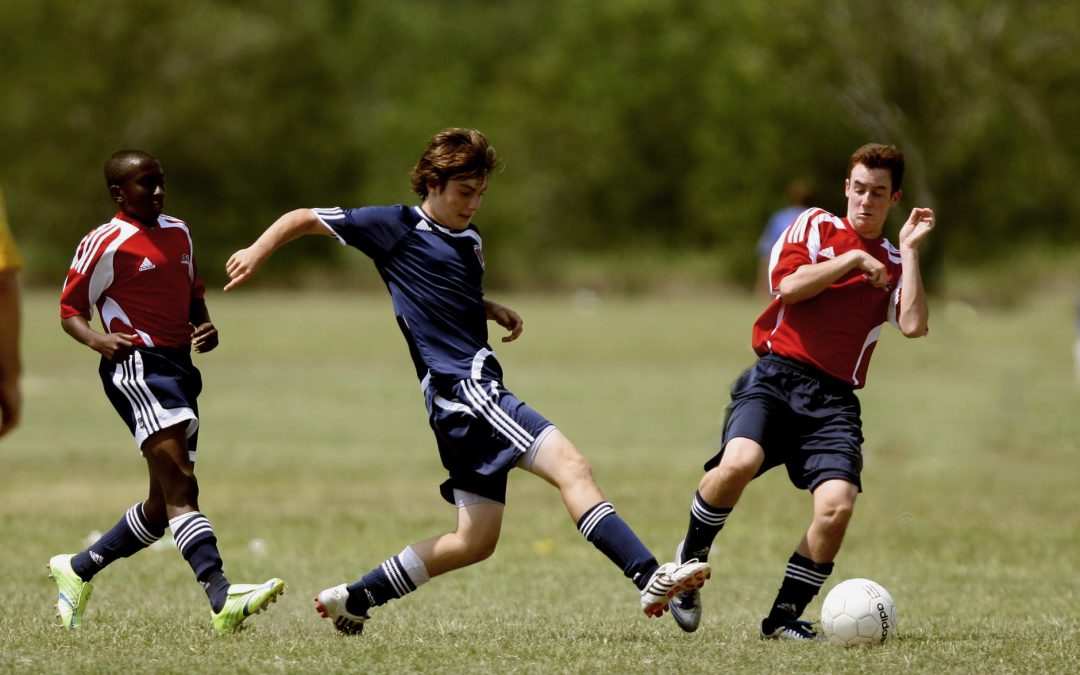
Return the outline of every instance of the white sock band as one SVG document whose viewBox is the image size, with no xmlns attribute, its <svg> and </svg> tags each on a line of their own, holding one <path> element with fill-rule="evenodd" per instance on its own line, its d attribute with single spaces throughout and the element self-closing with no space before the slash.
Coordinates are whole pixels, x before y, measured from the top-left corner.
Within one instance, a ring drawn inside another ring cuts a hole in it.
<svg viewBox="0 0 1080 675">
<path fill-rule="evenodd" d="M 398 558 L 413 584 L 418 587 L 430 580 L 430 578 L 423 560 L 413 550 L 411 546 L 407 546 L 399 555 Z"/>
</svg>

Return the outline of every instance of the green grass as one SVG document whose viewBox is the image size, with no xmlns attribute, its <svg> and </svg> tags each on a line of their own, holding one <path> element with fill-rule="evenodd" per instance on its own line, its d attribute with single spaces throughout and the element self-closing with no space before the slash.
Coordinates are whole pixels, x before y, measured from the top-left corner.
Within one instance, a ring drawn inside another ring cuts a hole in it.
<svg viewBox="0 0 1080 675">
<path fill-rule="evenodd" d="M 223 339 L 218 352 L 196 358 L 205 379 L 199 461 L 202 508 L 214 522 L 230 579 L 246 583 L 280 575 L 289 585 L 283 598 L 239 635 L 213 636 L 205 597 L 176 550 L 146 551 L 101 573 L 82 628 L 71 634 L 53 623 L 54 590 L 43 566 L 51 554 L 77 551 L 90 530 L 105 530 L 146 493 L 145 465 L 101 392 L 94 355 L 59 330 L 54 293 L 30 293 L 25 306 L 25 420 L 16 434 L 0 443 L 0 671 L 7 672 L 987 672 L 1080 672 L 1077 562 L 1080 558 L 1080 391 L 1070 364 L 1074 298 L 1051 292 L 1006 313 L 936 303 L 929 338 L 908 342 L 890 328 L 875 356 L 864 401 L 865 488 L 831 582 L 862 575 L 888 587 L 899 607 L 897 639 L 878 649 L 849 649 L 757 641 L 756 625 L 774 595 L 787 560 L 809 519 L 809 499 L 776 470 L 751 485 L 713 550 L 714 579 L 703 591 L 706 613 L 700 632 L 685 636 L 670 619 L 648 620 L 638 611 L 636 589 L 575 531 L 555 491 L 527 473 L 512 474 L 502 542 L 490 561 L 434 580 L 415 594 L 377 610 L 362 638 L 341 638 L 313 610 L 312 595 L 324 587 L 355 579 L 405 545 L 452 527 L 454 514 L 435 489 L 443 477 L 410 363 L 384 295 L 266 294 L 247 290 L 208 298 Z M 660 558 L 669 558 L 683 531 L 702 462 L 713 452 L 730 381 L 753 360 L 747 337 L 760 303 L 743 297 L 703 296 L 592 302 L 567 297 L 500 297 L 526 317 L 526 334 L 511 346 L 495 342 L 511 389 L 554 421 L 587 454 L 605 494 Z M 253 539 L 265 540 L 264 555 L 248 549 Z M 816 619 L 821 597 L 806 612 Z"/>
</svg>

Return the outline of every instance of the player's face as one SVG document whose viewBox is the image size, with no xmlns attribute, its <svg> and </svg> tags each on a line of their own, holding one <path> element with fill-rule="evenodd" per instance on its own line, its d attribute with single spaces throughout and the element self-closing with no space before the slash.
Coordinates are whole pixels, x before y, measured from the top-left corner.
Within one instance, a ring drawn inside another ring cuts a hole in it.
<svg viewBox="0 0 1080 675">
<path fill-rule="evenodd" d="M 479 208 L 486 189 L 486 179 L 472 178 L 470 179 L 449 179 L 444 188 L 434 184 L 429 185 L 428 194 L 422 205 L 426 213 L 439 223 L 452 230 L 464 230 L 469 225 L 474 214 Z"/>
<path fill-rule="evenodd" d="M 147 160 L 132 166 L 119 185 L 111 186 L 110 192 L 123 213 L 145 224 L 156 225 L 158 216 L 162 213 L 165 195 L 165 178 L 160 162 Z"/>
<path fill-rule="evenodd" d="M 890 170 L 883 168 L 870 169 L 862 164 L 857 164 L 852 169 L 850 176 L 845 181 L 845 194 L 847 198 L 847 218 L 857 233 L 864 237 L 873 238 L 881 235 L 890 208 L 900 201 L 901 191 L 892 192 Z"/>
</svg>

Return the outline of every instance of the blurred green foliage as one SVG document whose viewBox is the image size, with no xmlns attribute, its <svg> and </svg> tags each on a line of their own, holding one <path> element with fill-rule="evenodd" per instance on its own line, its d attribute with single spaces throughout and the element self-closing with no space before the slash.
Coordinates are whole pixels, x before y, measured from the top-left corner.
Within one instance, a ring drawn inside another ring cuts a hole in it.
<svg viewBox="0 0 1080 675">
<path fill-rule="evenodd" d="M 562 256 L 639 260 L 643 251 L 662 250 L 664 260 L 678 260 L 681 252 L 715 259 L 715 280 L 750 283 L 755 273 L 754 242 L 790 180 L 804 175 L 817 181 L 821 206 L 843 212 L 842 181 L 850 151 L 868 141 L 896 143 L 910 159 L 904 200 L 889 229 L 893 233 L 913 204 L 933 206 L 942 224 L 927 255 L 930 278 L 939 284 L 946 261 L 991 262 L 1022 246 L 1077 244 L 1080 192 L 1072 189 L 1080 147 L 1080 4 L 1060 0 L 968 0 L 964 3 L 803 0 L 704 2 L 693 0 L 458 0 L 278 0 L 6 0 L 0 4 L 0 159 L 10 218 L 25 256 L 29 281 L 59 285 L 79 237 L 113 214 L 100 169 L 110 152 L 127 146 L 145 149 L 162 158 L 171 188 L 165 210 L 192 224 L 204 277 L 216 284 L 228 254 L 249 242 L 281 212 L 296 207 L 412 202 L 407 175 L 429 135 L 447 126 L 475 126 L 486 131 L 504 161 L 477 221 L 485 233 L 490 284 L 524 287 L 561 283 Z M 286 283 L 302 274 L 337 274 L 347 255 L 320 240 L 300 243 L 283 256 L 276 279 Z"/>
</svg>

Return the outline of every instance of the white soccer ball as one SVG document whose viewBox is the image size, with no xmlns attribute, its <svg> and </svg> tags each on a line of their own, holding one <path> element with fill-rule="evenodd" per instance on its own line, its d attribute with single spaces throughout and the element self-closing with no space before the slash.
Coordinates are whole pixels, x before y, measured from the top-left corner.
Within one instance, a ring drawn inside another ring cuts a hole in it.
<svg viewBox="0 0 1080 675">
<path fill-rule="evenodd" d="M 883 644 L 896 632 L 896 607 L 890 594 L 880 585 L 868 579 L 856 578 L 838 583 L 825 597 L 821 612 L 821 623 L 823 631 L 830 643 L 846 647 Z"/>
</svg>

